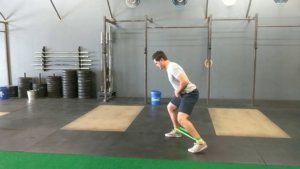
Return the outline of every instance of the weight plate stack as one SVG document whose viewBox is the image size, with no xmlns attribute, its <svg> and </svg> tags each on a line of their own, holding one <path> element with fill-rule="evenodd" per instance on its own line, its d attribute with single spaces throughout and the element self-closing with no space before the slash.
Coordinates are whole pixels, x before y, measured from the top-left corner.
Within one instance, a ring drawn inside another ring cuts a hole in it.
<svg viewBox="0 0 300 169">
<path fill-rule="evenodd" d="M 58 98 L 62 97 L 62 80 L 61 76 L 48 76 L 46 79 L 47 87 L 47 91 L 48 97 L 53 98 Z"/>
<path fill-rule="evenodd" d="M 10 97 L 18 97 L 18 86 L 9 86 L 9 93 Z"/>
<path fill-rule="evenodd" d="M 36 90 L 37 92 L 37 97 L 46 97 L 47 95 L 47 84 L 43 83 L 42 84 L 38 83 L 34 83 L 33 86 L 33 90 Z"/>
<path fill-rule="evenodd" d="M 63 94 L 63 98 L 76 98 L 77 96 L 77 77 L 76 70 L 65 70 L 63 71 L 62 80 Z"/>
<path fill-rule="evenodd" d="M 28 90 L 32 90 L 32 78 L 26 77 L 20 77 L 18 80 L 18 97 L 21 98 L 27 98 L 27 92 Z"/>
<path fill-rule="evenodd" d="M 91 98 L 92 96 L 92 75 L 91 71 L 87 70 L 77 70 L 77 74 L 78 90 L 78 98 L 83 99 Z"/>
</svg>

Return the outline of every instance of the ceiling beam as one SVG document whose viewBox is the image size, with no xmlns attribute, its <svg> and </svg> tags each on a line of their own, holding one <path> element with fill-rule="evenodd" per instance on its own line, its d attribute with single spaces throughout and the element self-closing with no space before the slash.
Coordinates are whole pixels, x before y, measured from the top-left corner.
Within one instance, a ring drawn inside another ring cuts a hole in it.
<svg viewBox="0 0 300 169">
<path fill-rule="evenodd" d="M 61 17 L 58 12 L 52 0 L 50 0 L 51 3 L 60 21 L 61 19 L 62 21 Z"/>
<path fill-rule="evenodd" d="M 249 0 L 248 9 L 247 8 L 246 18 L 250 17 L 249 16 L 249 13 L 252 2 L 252 0 Z"/>
<path fill-rule="evenodd" d="M 1 16 L 4 20 L 5 22 L 7 20 L 2 13 L 1 11 L 0 13 Z"/>
<path fill-rule="evenodd" d="M 209 18 L 208 17 L 208 8 L 209 0 L 206 0 L 206 6 L 205 15 L 205 19 Z"/>
</svg>

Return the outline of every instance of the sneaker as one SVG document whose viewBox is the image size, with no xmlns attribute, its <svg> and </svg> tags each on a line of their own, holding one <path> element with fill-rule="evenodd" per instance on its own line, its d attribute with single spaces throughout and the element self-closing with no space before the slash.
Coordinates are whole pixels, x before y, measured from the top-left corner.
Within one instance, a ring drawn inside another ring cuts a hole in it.
<svg viewBox="0 0 300 169">
<path fill-rule="evenodd" d="M 193 153 L 197 153 L 202 151 L 206 149 L 208 146 L 206 143 L 202 144 L 194 143 L 194 146 L 193 147 L 188 149 L 189 152 Z"/>
<path fill-rule="evenodd" d="M 169 137 L 167 138 L 174 137 L 182 137 L 182 134 L 177 132 L 176 129 L 173 129 L 171 132 L 167 133 L 165 133 L 165 137 Z"/>
</svg>

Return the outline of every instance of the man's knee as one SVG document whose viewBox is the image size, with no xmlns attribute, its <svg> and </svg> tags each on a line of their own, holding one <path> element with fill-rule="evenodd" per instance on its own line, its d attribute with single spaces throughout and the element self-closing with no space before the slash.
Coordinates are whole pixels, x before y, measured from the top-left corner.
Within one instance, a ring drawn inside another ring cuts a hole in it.
<svg viewBox="0 0 300 169">
<path fill-rule="evenodd" d="M 167 109 L 169 112 L 173 112 L 176 111 L 176 106 L 174 104 L 170 103 L 167 105 Z"/>
<path fill-rule="evenodd" d="M 184 113 L 179 113 L 177 117 L 177 120 L 181 125 L 185 123 L 185 121 L 188 121 L 188 115 Z"/>
</svg>

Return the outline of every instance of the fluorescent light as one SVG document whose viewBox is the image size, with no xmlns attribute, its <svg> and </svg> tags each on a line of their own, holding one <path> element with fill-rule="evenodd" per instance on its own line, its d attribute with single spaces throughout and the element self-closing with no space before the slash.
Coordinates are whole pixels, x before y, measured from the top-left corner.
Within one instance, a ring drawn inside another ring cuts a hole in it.
<svg viewBox="0 0 300 169">
<path fill-rule="evenodd" d="M 140 0 L 125 0 L 126 5 L 131 8 L 134 8 L 138 6 L 140 2 Z"/>
<path fill-rule="evenodd" d="M 277 4 L 284 4 L 288 2 L 288 0 L 275 0 L 273 1 Z"/>
<path fill-rule="evenodd" d="M 228 6 L 233 6 L 236 2 L 238 0 L 222 0 L 225 5 Z"/>
<path fill-rule="evenodd" d="M 172 0 L 173 4 L 177 7 L 183 7 L 185 4 L 186 6 L 187 0 Z"/>
</svg>

